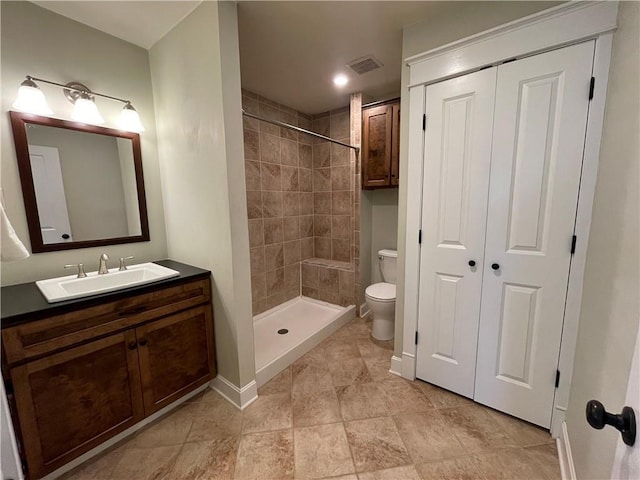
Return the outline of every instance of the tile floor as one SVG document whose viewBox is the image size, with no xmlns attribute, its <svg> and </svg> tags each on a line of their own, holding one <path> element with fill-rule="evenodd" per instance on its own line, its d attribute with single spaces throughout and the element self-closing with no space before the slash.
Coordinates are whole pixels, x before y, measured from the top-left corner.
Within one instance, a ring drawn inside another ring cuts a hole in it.
<svg viewBox="0 0 640 480">
<path fill-rule="evenodd" d="M 560 473 L 555 445 L 548 432 L 421 381 L 410 382 L 388 373 L 392 347 L 391 342 L 375 342 L 369 338 L 370 321 L 355 319 L 260 389 L 258 399 L 241 413 L 213 391 L 208 391 L 138 433 L 115 448 L 64 476 L 69 480 L 101 479 L 120 480 L 157 479 L 246 479 L 333 478 L 346 480 L 507 479 L 559 479 Z"/>
</svg>

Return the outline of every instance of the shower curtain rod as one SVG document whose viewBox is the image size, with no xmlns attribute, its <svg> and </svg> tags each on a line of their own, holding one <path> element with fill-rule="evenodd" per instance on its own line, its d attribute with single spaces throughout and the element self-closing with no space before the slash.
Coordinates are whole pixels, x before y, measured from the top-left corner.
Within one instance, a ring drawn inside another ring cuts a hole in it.
<svg viewBox="0 0 640 480">
<path fill-rule="evenodd" d="M 272 124 L 276 125 L 281 127 L 290 129 L 313 136 L 334 143 L 341 145 L 348 148 L 354 149 L 357 155 L 361 149 L 359 147 L 344 143 L 314 132 L 295 126 L 282 122 L 275 120 L 266 119 L 248 112 L 242 109 L 242 114 L 249 117 Z"/>
</svg>

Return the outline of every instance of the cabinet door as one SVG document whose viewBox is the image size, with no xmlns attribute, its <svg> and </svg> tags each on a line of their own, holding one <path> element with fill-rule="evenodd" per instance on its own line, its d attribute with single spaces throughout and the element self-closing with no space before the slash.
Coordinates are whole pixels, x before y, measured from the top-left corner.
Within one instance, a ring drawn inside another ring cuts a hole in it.
<svg viewBox="0 0 640 480">
<path fill-rule="evenodd" d="M 588 98 L 595 42 L 588 42 L 498 66 L 498 70 L 492 151 L 484 275 L 478 347 L 475 400 L 546 428 L 550 425 L 570 263 L 589 102 Z"/>
<path fill-rule="evenodd" d="M 213 333 L 211 307 L 207 305 L 191 309 L 145 325 L 136 329 L 145 409 L 145 414 L 149 415 L 172 402 L 187 392 L 209 381 L 215 374 Z"/>
<path fill-rule="evenodd" d="M 362 154 L 363 176 L 363 187 L 377 187 L 390 185 L 391 165 L 392 114 L 392 105 L 384 105 L 377 107 L 369 108 L 363 111 L 363 150 Z"/>
<path fill-rule="evenodd" d="M 400 133 L 400 103 L 392 104 L 392 129 L 391 162 L 391 167 L 390 186 L 399 186 L 399 155 Z"/>
<path fill-rule="evenodd" d="M 135 336 L 134 331 L 127 331 L 22 365 L 11 370 L 20 427 L 31 478 L 38 478 L 56 469 L 111 437 L 135 424 L 143 418 L 143 408 Z"/>
<path fill-rule="evenodd" d="M 476 362 L 476 348 L 482 286 L 483 261 L 489 182 L 492 122 L 487 120 L 493 117 L 496 68 L 491 68 L 426 87 L 426 109 L 428 120 L 425 137 L 422 220 L 423 237 L 420 255 L 419 309 L 418 328 L 421 336 L 417 348 L 416 373 L 417 377 L 468 397 L 473 397 Z"/>
</svg>

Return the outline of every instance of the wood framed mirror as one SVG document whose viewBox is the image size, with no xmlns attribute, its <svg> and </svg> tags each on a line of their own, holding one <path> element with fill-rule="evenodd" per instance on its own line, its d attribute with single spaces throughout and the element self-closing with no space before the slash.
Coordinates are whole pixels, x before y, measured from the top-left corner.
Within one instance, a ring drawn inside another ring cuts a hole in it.
<svg viewBox="0 0 640 480">
<path fill-rule="evenodd" d="M 36 253 L 148 241 L 150 240 L 139 134 L 19 112 L 11 111 L 10 116 L 32 252 Z"/>
</svg>

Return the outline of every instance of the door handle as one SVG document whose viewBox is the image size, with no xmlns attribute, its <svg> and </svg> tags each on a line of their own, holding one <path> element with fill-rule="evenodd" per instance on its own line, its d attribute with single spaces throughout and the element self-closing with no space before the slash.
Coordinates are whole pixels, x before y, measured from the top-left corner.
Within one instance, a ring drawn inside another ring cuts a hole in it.
<svg viewBox="0 0 640 480">
<path fill-rule="evenodd" d="M 497 263 L 493 263 L 491 266 L 491 267 L 493 270 L 497 270 L 500 269 L 500 265 Z"/>
<path fill-rule="evenodd" d="M 137 346 L 137 343 L 133 341 L 128 344 L 128 348 L 131 350 L 135 350 Z"/>
<path fill-rule="evenodd" d="M 620 414 L 611 414 L 606 411 L 602 403 L 596 400 L 590 400 L 586 406 L 586 418 L 590 426 L 598 430 L 603 429 L 605 425 L 610 425 L 620 431 L 623 440 L 626 445 L 633 446 L 635 442 L 636 434 L 636 423 L 634 409 L 628 406 L 624 406 Z"/>
<path fill-rule="evenodd" d="M 469 260 L 468 263 L 469 266 L 472 267 L 476 266 L 476 262 L 473 260 Z"/>
</svg>

